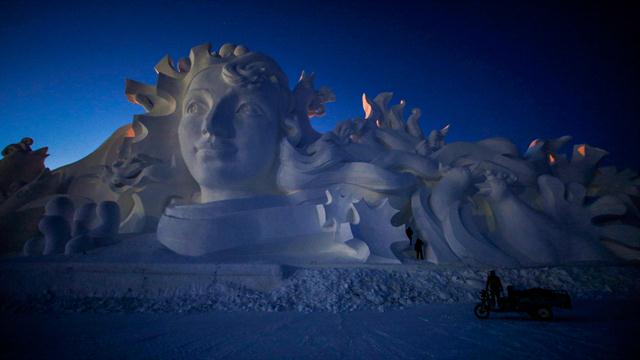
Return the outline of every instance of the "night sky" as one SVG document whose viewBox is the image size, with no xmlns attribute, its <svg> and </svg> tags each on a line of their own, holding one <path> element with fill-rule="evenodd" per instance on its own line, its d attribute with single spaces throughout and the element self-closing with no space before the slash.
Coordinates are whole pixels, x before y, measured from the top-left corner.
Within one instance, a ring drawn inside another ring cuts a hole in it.
<svg viewBox="0 0 640 360">
<path fill-rule="evenodd" d="M 506 136 L 524 150 L 532 139 L 573 135 L 576 143 L 588 143 L 611 151 L 609 161 L 619 166 L 640 167 L 638 119 L 640 114 L 638 63 L 640 18 L 638 10 L 621 5 L 542 2 L 527 4 L 519 1 L 412 4 L 399 1 L 352 3 L 346 0 L 329 5 L 327 1 L 251 5 L 250 1 L 203 1 L 181 2 L 157 1 L 146 3 L 132 1 L 78 2 L 2 2 L 0 29 L 0 147 L 26 136 L 34 137 L 36 147 L 49 146 L 48 167 L 54 168 L 81 158 L 99 146 L 118 127 L 127 123 L 143 109 L 126 101 L 123 84 L 126 77 L 152 84 L 155 80 L 154 64 L 168 52 L 174 59 L 187 56 L 190 48 L 209 41 L 215 49 L 225 42 L 240 43 L 275 58 L 294 83 L 302 69 L 317 73 L 316 85 L 328 85 L 337 95 L 337 103 L 329 104 L 326 117 L 313 119 L 315 127 L 326 132 L 338 121 L 362 114 L 361 92 L 374 96 L 380 91 L 394 91 L 394 103 L 405 98 L 408 108 L 421 107 L 423 114 L 422 122 L 424 131 L 452 124 L 447 141 L 472 141 L 494 136 Z"/>
</svg>

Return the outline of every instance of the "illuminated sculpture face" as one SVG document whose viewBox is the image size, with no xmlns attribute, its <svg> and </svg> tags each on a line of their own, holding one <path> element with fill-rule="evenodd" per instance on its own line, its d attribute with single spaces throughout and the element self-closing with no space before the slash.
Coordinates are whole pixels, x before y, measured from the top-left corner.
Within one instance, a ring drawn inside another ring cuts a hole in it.
<svg viewBox="0 0 640 360">
<path fill-rule="evenodd" d="M 182 106 L 182 116 L 179 126 L 179 136 L 181 153 L 189 171 L 201 188 L 201 201 L 205 202 L 277 193 L 275 175 L 281 135 L 280 124 L 280 113 L 281 93 L 275 84 L 267 80 L 249 87 L 224 80 L 222 66 L 210 66 L 195 76 L 186 90 Z"/>
</svg>

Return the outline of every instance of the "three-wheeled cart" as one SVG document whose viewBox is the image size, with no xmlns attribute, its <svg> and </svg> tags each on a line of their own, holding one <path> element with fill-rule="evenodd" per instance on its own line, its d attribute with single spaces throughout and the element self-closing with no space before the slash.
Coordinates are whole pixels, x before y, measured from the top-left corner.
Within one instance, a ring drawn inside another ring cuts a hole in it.
<svg viewBox="0 0 640 360">
<path fill-rule="evenodd" d="M 542 320 L 553 320 L 553 307 L 569 309 L 572 307 L 570 295 L 565 291 L 539 288 L 534 288 L 523 290 L 517 290 L 510 286 L 507 289 L 507 296 L 498 298 L 497 305 L 492 302 L 487 291 L 483 289 L 480 293 L 480 298 L 481 302 L 476 305 L 474 309 L 475 316 L 480 319 L 484 319 L 488 318 L 491 312 L 501 313 L 506 312 L 523 312 L 528 314 L 535 319 Z"/>
</svg>

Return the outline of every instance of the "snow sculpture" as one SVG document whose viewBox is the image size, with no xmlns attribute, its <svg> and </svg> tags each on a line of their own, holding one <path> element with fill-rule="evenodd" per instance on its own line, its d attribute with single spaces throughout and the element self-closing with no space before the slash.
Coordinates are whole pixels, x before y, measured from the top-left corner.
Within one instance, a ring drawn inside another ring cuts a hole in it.
<svg viewBox="0 0 640 360">
<path fill-rule="evenodd" d="M 89 233 L 93 239 L 96 246 L 103 246 L 112 244 L 118 240 L 116 236 L 118 233 L 120 218 L 120 210 L 118 204 L 112 201 L 103 201 L 98 206 L 96 210 L 100 223 L 93 229 Z"/>
<path fill-rule="evenodd" d="M 321 135 L 311 128 L 308 118 L 325 113 L 323 104 L 335 98 L 328 88 L 314 89 L 313 77 L 303 73 L 293 91 L 288 90 L 286 77 L 272 59 L 239 46 L 224 44 L 216 54 L 206 45 L 192 49 L 189 58 L 180 60 L 176 68 L 167 57 L 156 68 L 160 74 L 156 87 L 130 82 L 127 94 L 152 111 L 133 123 L 137 133 L 149 134 L 135 139 L 141 144 L 153 142 L 150 136 L 162 126 L 171 130 L 179 140 L 180 155 L 170 155 L 172 165 L 182 162 L 201 190 L 174 196 L 173 204 L 166 208 L 158 226 L 158 239 L 172 250 L 185 255 L 200 255 L 230 250 L 280 242 L 281 250 L 297 243 L 310 244 L 318 233 L 355 249 L 366 256 L 352 259 L 398 261 L 390 245 L 402 239 L 402 225 L 411 225 L 428 244 L 427 258 L 435 263 L 479 263 L 497 266 L 544 264 L 571 261 L 612 259 L 610 251 L 599 241 L 604 229 L 592 223 L 593 214 L 584 205 L 583 190 L 592 177 L 604 151 L 584 145 L 576 145 L 571 163 L 560 152 L 571 137 L 534 141 L 523 157 L 508 139 L 494 138 L 474 142 L 444 143 L 450 125 L 425 135 L 419 124 L 420 110 L 414 108 L 406 121 L 402 114 L 406 101 L 390 107 L 392 93 L 382 93 L 372 100 L 363 93 L 364 117 L 340 122 L 333 131 Z M 601 212 L 621 215 L 620 204 L 609 198 Z M 172 105 L 163 112 L 155 111 L 156 103 Z M 287 229 L 286 218 L 297 219 Z M 202 201 L 203 205 L 187 205 L 183 203 Z M 169 136 L 158 132 L 156 138 Z"/>
<path fill-rule="evenodd" d="M 63 253 L 66 242 L 70 239 L 71 229 L 69 224 L 74 212 L 74 207 L 73 202 L 66 197 L 62 196 L 58 196 L 49 201 L 45 207 L 45 215 L 40 221 L 38 226 L 40 231 L 44 236 L 44 246 L 43 255 Z"/>
<path fill-rule="evenodd" d="M 79 207 L 76 211 L 73 218 L 72 233 L 70 234 L 74 237 L 86 234 L 90 231 L 90 225 L 94 220 L 96 213 L 96 203 L 88 203 Z"/>
<path fill-rule="evenodd" d="M 66 253 L 66 255 L 84 252 L 94 248 L 113 244 L 119 241 L 117 236 L 120 222 L 120 212 L 118 204 L 112 201 L 103 201 L 96 207 L 96 203 L 86 203 L 80 206 L 74 211 L 74 203 L 68 196 L 56 196 L 48 201 L 45 207 L 45 214 L 39 222 L 39 230 L 44 236 L 44 241 L 38 237 L 29 239 L 23 246 L 23 254 L 29 256 L 41 254 L 45 255 Z M 100 221 L 98 225 L 92 228 L 93 223 L 96 216 L 96 211 Z"/>
<path fill-rule="evenodd" d="M 69 223 L 73 220 L 75 206 L 73 202 L 69 198 L 65 196 L 57 196 L 52 199 L 48 201 L 45 207 L 45 216 L 58 216 Z"/>
<path fill-rule="evenodd" d="M 159 241 L 172 250 L 185 255 L 203 255 L 225 250 L 276 252 L 275 256 L 314 258 L 309 252 L 333 252 L 337 260 L 344 257 L 362 261 L 367 258 L 357 251 L 362 248 L 352 237 L 348 228 L 343 223 L 356 220 L 340 216 L 341 209 L 326 211 L 324 205 L 333 204 L 325 190 L 290 193 L 278 184 L 279 155 L 281 143 L 286 142 L 291 146 L 297 146 L 318 137 L 309 125 L 307 115 L 299 118 L 299 105 L 295 104 L 286 77 L 273 60 L 261 54 L 248 52 L 244 47 L 223 46 L 217 56 L 204 49 L 192 52 L 189 71 L 182 81 L 187 85 L 175 108 L 181 113 L 177 132 L 180 146 L 180 154 L 189 172 L 199 185 L 201 205 L 172 205 L 167 208 L 160 220 L 157 233 Z M 306 107 L 318 114 L 322 99 L 299 95 L 300 99 L 307 101 Z"/>
<path fill-rule="evenodd" d="M 44 235 L 44 247 L 43 254 L 46 255 L 64 253 L 66 243 L 69 239 L 70 233 L 69 223 L 61 216 L 46 216 L 39 222 L 39 229 Z"/>
<path fill-rule="evenodd" d="M 25 256 L 33 256 L 42 254 L 44 249 L 44 238 L 37 236 L 29 239 L 24 243 L 22 254 Z"/>
<path fill-rule="evenodd" d="M 79 207 L 74 214 L 71 234 L 72 238 L 65 244 L 65 254 L 70 255 L 68 254 L 80 253 L 92 249 L 94 246 L 92 239 L 88 234 L 90 230 L 90 227 L 95 217 L 96 207 L 96 203 L 88 203 Z"/>
<path fill-rule="evenodd" d="M 574 145 L 570 160 L 563 150 L 572 137 L 534 140 L 523 155 L 510 140 L 496 137 L 473 142 L 445 142 L 450 125 L 424 133 L 420 125 L 421 110 L 414 108 L 404 119 L 405 100 L 391 106 L 392 93 L 381 93 L 373 99 L 362 94 L 364 116 L 342 121 L 331 132 L 319 133 L 310 125 L 310 119 L 325 114 L 325 104 L 336 99 L 327 87 L 314 87 L 314 76 L 303 72 L 294 88 L 289 90 L 288 79 L 273 59 L 240 45 L 224 44 L 216 53 L 207 44 L 192 48 L 189 56 L 175 63 L 167 56 L 156 65 L 157 83 L 151 86 L 128 80 L 125 91 L 129 100 L 144 107 L 146 113 L 134 116 L 133 124 L 121 127 L 97 151 L 81 161 L 53 172 L 67 195 L 95 200 L 102 224 L 87 233 L 90 209 L 79 210 L 73 229 L 74 239 L 67 243 L 68 254 L 117 241 L 117 232 L 156 231 L 158 240 L 177 254 L 252 261 L 357 261 L 400 262 L 411 261 L 403 255 L 404 228 L 409 225 L 427 245 L 426 257 L 430 262 L 506 266 L 554 264 L 566 262 L 640 259 L 640 238 L 637 201 L 639 181 L 636 172 L 597 167 L 606 151 L 584 144 Z M 26 243 L 24 253 L 39 252 L 37 238 Z"/>
<path fill-rule="evenodd" d="M 95 203 L 86 204 L 77 210 L 74 219 L 74 236 L 66 245 L 65 250 L 65 254 L 81 253 L 92 249 L 96 247 L 111 245 L 119 241 L 117 237 L 120 221 L 120 210 L 118 204 L 112 201 L 103 201 L 96 207 Z M 93 230 L 89 227 L 95 217 L 96 212 L 100 222 Z"/>
<path fill-rule="evenodd" d="M 83 253 L 94 248 L 95 244 L 92 239 L 89 235 L 85 233 L 74 237 L 66 243 L 65 248 L 65 252 L 64 250 L 65 255 L 77 254 L 78 253 Z"/>
<path fill-rule="evenodd" d="M 34 151 L 30 148 L 33 143 L 33 139 L 29 138 L 23 138 L 19 143 L 7 145 L 2 151 L 2 159 L 0 159 L 0 204 L 25 185 L 31 182 L 39 176 L 45 169 L 44 163 L 44 159 L 48 156 L 46 147 Z"/>
</svg>

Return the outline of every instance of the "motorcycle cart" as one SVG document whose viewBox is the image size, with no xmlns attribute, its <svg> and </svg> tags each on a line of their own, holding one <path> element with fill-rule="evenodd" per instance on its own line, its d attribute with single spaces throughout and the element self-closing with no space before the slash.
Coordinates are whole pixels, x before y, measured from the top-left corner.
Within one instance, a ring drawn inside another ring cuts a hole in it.
<svg viewBox="0 0 640 360">
<path fill-rule="evenodd" d="M 565 291 L 537 288 L 522 290 L 517 290 L 510 286 L 507 289 L 507 296 L 498 298 L 497 304 L 493 304 L 486 289 L 480 292 L 480 302 L 474 307 L 474 314 L 480 319 L 484 319 L 488 318 L 491 312 L 499 313 L 514 312 L 523 312 L 529 314 L 533 319 L 548 321 L 553 319 L 553 307 L 569 309 L 572 307 L 570 295 Z"/>
</svg>

